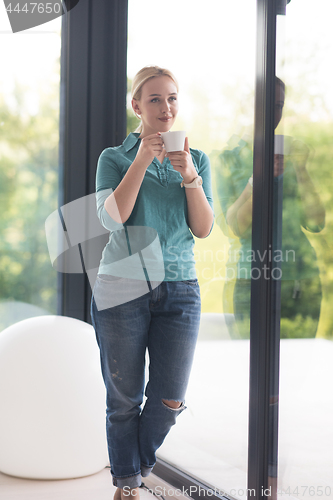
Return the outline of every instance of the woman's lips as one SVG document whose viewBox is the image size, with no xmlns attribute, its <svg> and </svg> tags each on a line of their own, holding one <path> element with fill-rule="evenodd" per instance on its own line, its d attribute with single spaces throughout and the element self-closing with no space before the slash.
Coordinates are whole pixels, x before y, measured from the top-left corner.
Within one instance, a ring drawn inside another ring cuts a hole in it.
<svg viewBox="0 0 333 500">
<path fill-rule="evenodd" d="M 168 122 L 167 121 L 171 120 L 172 117 L 161 117 L 163 118 L 160 118 L 158 119 L 164 122 Z"/>
</svg>

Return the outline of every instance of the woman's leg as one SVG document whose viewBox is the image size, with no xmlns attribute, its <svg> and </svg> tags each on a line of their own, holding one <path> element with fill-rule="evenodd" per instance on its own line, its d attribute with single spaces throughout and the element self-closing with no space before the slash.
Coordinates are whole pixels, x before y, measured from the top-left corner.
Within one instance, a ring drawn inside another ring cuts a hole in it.
<svg viewBox="0 0 333 500">
<path fill-rule="evenodd" d="M 149 303 L 149 293 L 142 297 L 118 306 L 98 311 L 94 298 L 92 302 L 92 317 L 98 344 L 100 348 L 101 368 L 107 392 L 107 416 L 106 423 L 109 454 L 113 484 L 121 488 L 134 488 L 141 485 L 141 476 L 138 431 L 144 387 L 144 373 L 145 355 L 148 338 L 148 331 L 150 322 Z M 108 286 L 99 279 L 93 293 L 101 293 L 101 288 Z"/>
<path fill-rule="evenodd" d="M 189 378 L 200 322 L 201 307 L 199 286 L 196 280 L 191 280 L 187 282 L 164 282 L 152 292 L 151 308 L 151 322 L 149 331 L 148 346 L 150 360 L 149 373 L 149 381 L 146 388 L 147 399 L 140 420 L 140 430 L 139 437 L 142 475 L 145 476 L 149 474 L 156 461 L 155 452 L 162 444 L 171 427 L 176 421 L 177 416 L 185 409 L 184 400 Z"/>
</svg>

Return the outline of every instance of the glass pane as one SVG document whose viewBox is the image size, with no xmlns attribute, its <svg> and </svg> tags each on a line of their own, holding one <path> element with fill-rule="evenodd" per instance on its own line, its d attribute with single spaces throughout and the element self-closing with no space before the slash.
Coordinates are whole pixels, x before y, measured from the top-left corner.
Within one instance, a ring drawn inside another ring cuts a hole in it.
<svg viewBox="0 0 333 500">
<path fill-rule="evenodd" d="M 142 67 L 152 64 L 171 69 L 178 81 L 180 110 L 173 130 L 186 130 L 190 146 L 202 150 L 210 156 L 214 196 L 215 224 L 212 232 L 206 239 L 196 239 L 195 254 L 202 299 L 202 318 L 196 353 L 186 400 L 187 411 L 181 415 L 159 451 L 159 456 L 216 488 L 220 492 L 226 491 L 237 498 L 244 498 L 247 482 L 248 388 L 250 280 L 251 263 L 245 251 L 251 243 L 248 237 L 240 238 L 227 216 L 228 211 L 247 185 L 252 173 L 256 6 L 255 0 L 240 0 L 236 2 L 214 1 L 208 3 L 207 8 L 190 0 L 169 1 L 167 5 L 150 0 L 137 1 L 129 0 L 129 28 L 128 73 L 129 82 Z M 243 303 L 235 297 L 234 289 L 241 266 L 244 274 Z M 135 130 L 136 122 L 131 109 L 128 98 L 128 132 Z M 236 319 L 234 303 L 242 308 Z"/>
<path fill-rule="evenodd" d="M 19 320 L 38 315 L 57 313 L 57 273 L 51 266 L 44 229 L 45 219 L 57 208 L 58 188 L 58 136 L 60 61 L 60 40 L 61 18 L 33 29 L 12 34 L 3 3 L 1 7 L 0 60 L 2 70 L 0 80 L 0 115 L 1 137 L 0 182 L 1 198 L 0 221 L 0 330 Z"/>
<path fill-rule="evenodd" d="M 283 187 L 282 229 L 281 330 L 280 355 L 280 391 L 279 464 L 278 493 L 286 492 L 289 498 L 333 498 L 333 434 L 331 422 L 333 411 L 333 394 L 331 386 L 333 371 L 333 351 L 332 334 L 333 316 L 332 305 L 333 281 L 332 253 L 333 225 L 333 184 L 331 170 L 333 151 L 332 141 L 333 125 L 333 103 L 331 87 L 331 64 L 333 45 L 330 23 L 333 13 L 333 4 L 328 0 L 321 0 L 315 3 L 308 0 L 292 0 L 287 7 L 287 14 L 278 27 L 278 47 L 277 74 L 285 81 L 286 89 L 283 117 L 275 132 L 281 147 L 279 151 L 280 176 Z"/>
</svg>

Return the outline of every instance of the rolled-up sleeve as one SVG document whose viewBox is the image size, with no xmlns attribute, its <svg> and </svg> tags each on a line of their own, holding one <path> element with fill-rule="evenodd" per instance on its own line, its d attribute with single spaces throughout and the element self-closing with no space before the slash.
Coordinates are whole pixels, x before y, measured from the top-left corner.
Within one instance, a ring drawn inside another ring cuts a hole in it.
<svg viewBox="0 0 333 500">
<path fill-rule="evenodd" d="M 96 181 L 96 196 L 97 214 L 100 221 L 103 226 L 110 231 L 114 231 L 122 228 L 123 225 L 113 220 L 104 208 L 105 201 L 116 188 L 122 180 L 122 176 L 118 165 L 116 164 L 112 148 L 107 148 L 100 155 L 97 166 Z"/>
</svg>

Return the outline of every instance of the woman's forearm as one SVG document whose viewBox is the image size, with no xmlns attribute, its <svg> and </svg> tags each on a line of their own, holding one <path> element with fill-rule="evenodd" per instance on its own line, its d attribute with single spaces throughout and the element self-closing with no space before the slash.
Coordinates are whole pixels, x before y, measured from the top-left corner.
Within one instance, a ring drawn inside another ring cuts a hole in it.
<svg viewBox="0 0 333 500">
<path fill-rule="evenodd" d="M 185 192 L 187 201 L 188 215 L 189 226 L 192 232 L 196 237 L 201 238 L 207 237 L 212 227 L 213 221 L 213 212 L 207 200 L 206 196 L 202 187 L 194 188 L 185 188 Z"/>
<path fill-rule="evenodd" d="M 104 207 L 112 219 L 119 223 L 125 223 L 131 214 L 135 204 L 147 167 L 146 164 L 136 159 L 129 168 L 121 182 L 110 196 L 105 200 Z"/>
<path fill-rule="evenodd" d="M 229 208 L 226 215 L 226 221 L 236 236 L 240 236 L 244 234 L 244 232 L 248 230 L 252 223 L 252 187 L 248 182 L 245 188 L 239 197 Z"/>
</svg>

